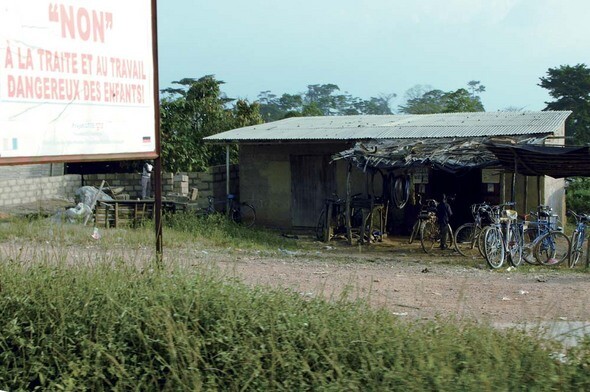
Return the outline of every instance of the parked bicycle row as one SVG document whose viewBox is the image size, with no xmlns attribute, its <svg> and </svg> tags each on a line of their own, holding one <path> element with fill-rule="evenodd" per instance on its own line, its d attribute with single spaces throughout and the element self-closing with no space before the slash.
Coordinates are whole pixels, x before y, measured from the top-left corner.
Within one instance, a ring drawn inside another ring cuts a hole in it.
<svg viewBox="0 0 590 392">
<path fill-rule="evenodd" d="M 546 265 L 557 265 L 567 261 L 569 266 L 573 268 L 578 264 L 584 252 L 584 247 L 586 227 L 590 221 L 590 216 L 585 214 L 579 214 L 573 211 L 567 213 L 576 219 L 576 226 L 570 238 L 566 235 L 559 216 L 553 212 L 549 206 L 543 205 L 538 206 L 536 210 L 530 212 L 521 219 L 518 215 L 514 203 L 506 203 L 498 205 L 490 205 L 486 203 L 472 205 L 471 210 L 473 217 L 473 222 L 463 224 L 456 231 L 454 235 L 454 245 L 457 252 L 466 257 L 484 257 L 490 267 L 496 269 L 501 267 L 507 262 L 516 267 L 524 263 Z"/>
<path fill-rule="evenodd" d="M 588 257 L 581 257 L 588 254 L 584 249 L 586 241 L 586 228 L 590 221 L 590 215 L 568 211 L 569 215 L 576 220 L 575 228 L 569 238 L 566 234 L 560 218 L 549 206 L 541 205 L 525 215 L 519 215 L 513 202 L 494 205 L 486 203 L 472 204 L 471 209 L 472 221 L 461 225 L 454 231 L 449 223 L 452 212 L 448 202 L 454 198 L 443 196 L 440 202 L 433 199 L 419 200 L 420 210 L 411 232 L 408 243 L 419 241 L 424 253 L 431 253 L 435 248 L 454 249 L 461 255 L 472 258 L 483 257 L 491 268 L 497 269 L 507 264 L 516 267 L 524 263 L 551 266 L 566 262 L 572 268 L 580 264 L 580 260 L 585 259 L 588 266 Z M 358 194 L 352 196 L 348 205 L 345 200 L 334 194 L 332 198 L 326 200 L 325 207 L 318 218 L 316 229 L 316 235 L 319 240 L 326 241 L 336 237 L 355 239 L 360 243 L 368 243 L 382 240 L 387 212 L 387 206 L 374 201 L 369 204 Z"/>
<path fill-rule="evenodd" d="M 381 241 L 385 229 L 387 213 L 387 203 L 377 200 L 364 198 L 359 194 L 352 195 L 348 207 L 345 199 L 340 198 L 337 194 L 333 194 L 332 197 L 325 200 L 325 206 L 321 211 L 316 224 L 316 239 L 323 241 L 328 241 L 337 237 L 347 238 L 349 241 L 356 240 L 360 243 L 368 243 Z"/>
</svg>

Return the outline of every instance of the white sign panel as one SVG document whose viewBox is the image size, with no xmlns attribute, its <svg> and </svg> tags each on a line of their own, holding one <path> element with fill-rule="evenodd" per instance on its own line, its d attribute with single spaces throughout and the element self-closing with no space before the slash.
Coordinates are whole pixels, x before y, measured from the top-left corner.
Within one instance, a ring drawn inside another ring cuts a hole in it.
<svg viewBox="0 0 590 392">
<path fill-rule="evenodd" d="M 500 183 L 500 177 L 501 171 L 496 169 L 482 169 L 482 183 L 495 184 Z"/>
<path fill-rule="evenodd" d="M 60 0 L 2 0 L 0 11 L 0 164 L 4 158 L 25 157 L 64 157 L 81 155 L 130 154 L 150 156 L 155 152 L 154 85 L 151 2 L 144 0 Z"/>
<path fill-rule="evenodd" d="M 429 182 L 429 169 L 427 168 L 415 168 L 412 174 L 413 176 L 413 183 L 416 184 L 428 184 Z"/>
</svg>

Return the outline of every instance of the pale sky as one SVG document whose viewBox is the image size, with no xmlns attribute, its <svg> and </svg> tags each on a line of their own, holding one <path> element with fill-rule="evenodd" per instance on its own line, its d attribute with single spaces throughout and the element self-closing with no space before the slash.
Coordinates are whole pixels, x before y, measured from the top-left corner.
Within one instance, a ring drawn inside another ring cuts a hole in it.
<svg viewBox="0 0 590 392">
<path fill-rule="evenodd" d="M 481 96 L 486 112 L 512 107 L 540 111 L 551 98 L 538 84 L 549 68 L 582 63 L 590 66 L 590 0 L 257 0 L 159 0 L 158 5 L 160 88 L 170 87 L 173 80 L 212 74 L 226 83 L 221 89 L 229 96 L 255 101 L 261 91 L 269 90 L 277 95 L 303 93 L 310 84 L 335 83 L 344 92 L 365 99 L 382 94 L 398 94 L 391 104 L 393 110 L 404 103 L 405 91 L 416 85 L 426 85 L 445 91 L 466 87 L 469 80 L 479 80 L 487 89 Z"/>
</svg>

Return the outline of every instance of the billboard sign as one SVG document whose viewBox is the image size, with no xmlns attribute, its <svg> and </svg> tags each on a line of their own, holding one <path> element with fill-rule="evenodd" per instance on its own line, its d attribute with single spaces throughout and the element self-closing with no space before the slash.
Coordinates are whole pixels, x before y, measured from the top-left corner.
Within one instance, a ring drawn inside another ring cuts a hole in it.
<svg viewBox="0 0 590 392">
<path fill-rule="evenodd" d="M 155 95 L 154 36 L 152 22 L 152 2 L 136 0 L 3 0 L 0 10 L 0 164 L 63 161 L 157 158 L 156 140 Z"/>
</svg>

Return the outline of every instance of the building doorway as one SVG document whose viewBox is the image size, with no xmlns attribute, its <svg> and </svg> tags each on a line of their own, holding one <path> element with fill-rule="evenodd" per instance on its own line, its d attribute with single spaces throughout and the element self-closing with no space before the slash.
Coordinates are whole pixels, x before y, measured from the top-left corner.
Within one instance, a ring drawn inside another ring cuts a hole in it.
<svg viewBox="0 0 590 392">
<path fill-rule="evenodd" d="M 336 188 L 335 173 L 335 165 L 330 165 L 330 155 L 290 155 L 291 182 L 291 214 L 292 226 L 304 228 L 315 227 L 320 213 L 325 203 L 325 199 L 329 197 Z"/>
</svg>

